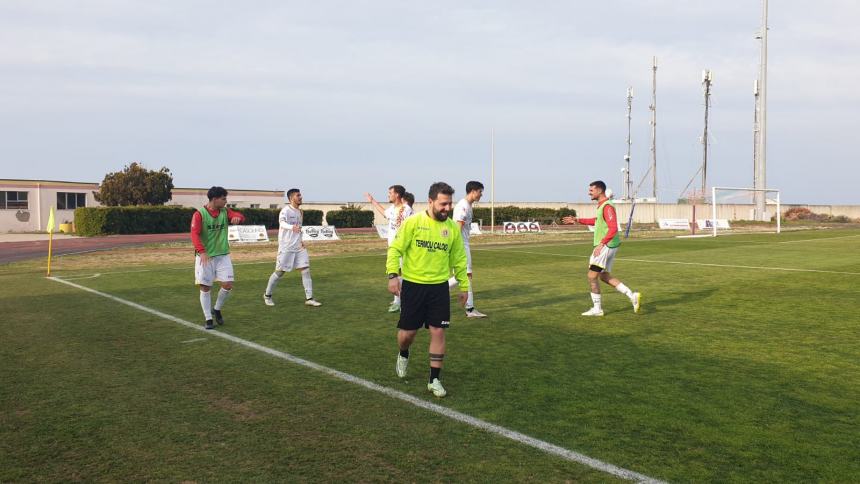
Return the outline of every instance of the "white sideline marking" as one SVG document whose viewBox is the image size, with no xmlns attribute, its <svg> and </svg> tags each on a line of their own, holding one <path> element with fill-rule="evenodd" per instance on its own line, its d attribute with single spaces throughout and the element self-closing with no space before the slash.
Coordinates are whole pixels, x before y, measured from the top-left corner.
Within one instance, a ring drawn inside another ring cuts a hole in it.
<svg viewBox="0 0 860 484">
<path fill-rule="evenodd" d="M 70 277 L 64 279 L 68 280 L 92 279 L 97 278 L 101 276 L 101 273 L 94 273 L 94 274 L 87 276 L 82 276 Z"/>
<path fill-rule="evenodd" d="M 214 330 L 205 330 L 202 326 L 139 304 L 84 286 L 55 277 L 47 278 L 93 294 L 95 294 L 198 331 L 202 331 L 209 335 L 222 338 L 232 342 L 317 371 L 342 380 L 408 403 L 471 426 L 509 439 L 570 461 L 576 462 L 623 479 L 639 482 L 660 483 L 664 482 L 555 445 L 457 411 L 416 397 L 328 367 L 229 334 Z"/>
<path fill-rule="evenodd" d="M 196 338 L 192 339 L 180 342 L 183 344 L 193 343 L 203 341 L 207 341 L 207 338 Z"/>
<path fill-rule="evenodd" d="M 830 274 L 853 275 L 860 275 L 860 272 L 831 271 L 825 270 L 790 268 L 777 267 L 755 266 L 707 263 L 655 260 L 622 258 L 618 258 L 615 260 L 649 263 L 702 266 L 711 267 L 748 269 L 763 270 L 798 272 L 823 273 Z M 513 252 L 540 255 L 563 257 L 590 258 L 586 255 L 566 254 L 532 251 L 508 250 L 508 252 Z"/>
</svg>

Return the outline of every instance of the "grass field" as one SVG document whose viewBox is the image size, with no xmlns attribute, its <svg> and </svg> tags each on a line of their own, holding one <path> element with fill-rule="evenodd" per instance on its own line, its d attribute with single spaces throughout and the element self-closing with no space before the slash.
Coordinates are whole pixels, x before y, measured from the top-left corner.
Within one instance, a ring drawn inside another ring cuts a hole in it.
<svg viewBox="0 0 860 484">
<path fill-rule="evenodd" d="M 478 244 L 473 248 L 477 307 L 491 317 L 469 321 L 456 309 L 448 334 L 448 352 L 442 377 L 450 396 L 440 400 L 427 393 L 427 333 L 419 333 L 405 382 L 394 376 L 396 315 L 388 314 L 383 249 L 379 242 L 353 244 L 348 252 L 312 249 L 313 288 L 323 307 L 305 308 L 298 274 L 288 274 L 277 287 L 275 308 L 263 306 L 261 296 L 275 257 L 271 250 L 242 249 L 236 262 L 237 286 L 224 311 L 228 323 L 218 331 L 320 364 L 655 479 L 682 482 L 860 482 L 860 230 L 807 230 L 789 233 L 664 240 L 632 239 L 623 244 L 613 273 L 645 296 L 642 314 L 634 314 L 624 296 L 604 289 L 605 318 L 589 319 L 578 315 L 590 306 L 584 272 L 590 244 L 577 237 L 535 237 L 522 244 Z M 109 299 L 44 277 L 36 262 L 0 266 L 4 322 L 0 332 L 0 481 L 275 481 L 614 481 L 615 476 L 470 426 L 404 402 Z M 193 323 L 203 323 L 187 246 L 124 250 L 60 258 L 55 276 Z"/>
</svg>

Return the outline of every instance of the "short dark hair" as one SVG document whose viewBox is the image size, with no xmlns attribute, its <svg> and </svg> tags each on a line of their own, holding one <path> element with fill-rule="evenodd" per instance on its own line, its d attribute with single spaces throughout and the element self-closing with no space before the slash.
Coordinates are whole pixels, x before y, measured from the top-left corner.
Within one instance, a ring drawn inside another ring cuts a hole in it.
<svg viewBox="0 0 860 484">
<path fill-rule="evenodd" d="M 590 183 L 589 186 L 593 186 L 600 189 L 601 191 L 605 192 L 606 190 L 606 185 L 603 181 L 599 180 Z"/>
<path fill-rule="evenodd" d="M 291 199 L 292 195 L 296 193 L 300 193 L 300 190 L 297 188 L 290 188 L 286 193 L 286 197 L 288 201 Z"/>
<path fill-rule="evenodd" d="M 414 204 L 415 200 L 415 198 L 413 194 L 409 192 L 405 192 L 402 198 L 410 207 Z"/>
<path fill-rule="evenodd" d="M 406 192 L 405 188 L 401 185 L 393 185 L 389 187 L 390 190 L 394 190 L 394 191 L 398 196 L 402 198 Z"/>
<path fill-rule="evenodd" d="M 220 198 L 229 195 L 226 189 L 222 187 L 218 186 L 213 186 L 207 191 L 207 196 L 210 201 L 216 198 Z"/>
<path fill-rule="evenodd" d="M 430 186 L 428 195 L 431 200 L 436 200 L 439 193 L 449 195 L 453 195 L 455 191 L 450 185 L 444 182 L 436 182 Z"/>
<path fill-rule="evenodd" d="M 470 181 L 468 182 L 467 182 L 465 190 L 466 190 L 466 194 L 468 194 L 476 190 L 483 190 L 484 186 L 481 182 L 477 181 Z"/>
</svg>

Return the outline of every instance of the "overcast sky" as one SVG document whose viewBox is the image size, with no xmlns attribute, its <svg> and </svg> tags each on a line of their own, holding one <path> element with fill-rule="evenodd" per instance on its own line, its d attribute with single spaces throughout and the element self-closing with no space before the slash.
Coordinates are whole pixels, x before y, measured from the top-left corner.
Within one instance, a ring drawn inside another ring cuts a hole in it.
<svg viewBox="0 0 860 484">
<path fill-rule="evenodd" d="M 658 180 L 660 201 L 674 201 L 700 166 L 703 117 L 701 70 L 714 71 L 708 185 L 752 186 L 753 83 L 758 71 L 760 2 L 752 0 L 675 0 L 519 2 L 291 1 L 88 0 L 2 0 L 0 8 L 0 177 L 97 182 L 132 161 L 172 169 L 175 186 L 262 189 L 301 188 L 307 201 L 358 200 L 365 190 L 383 196 L 388 185 L 400 182 L 423 199 L 431 181 L 446 180 L 461 193 L 469 179 L 483 180 L 489 189 L 491 127 L 496 131 L 496 201 L 584 201 L 588 182 L 602 178 L 619 193 L 626 134 L 626 87 L 634 87 L 632 170 L 637 183 L 649 166 L 650 57 L 658 56 Z M 860 203 L 860 162 L 854 148 L 860 127 L 860 3 L 855 0 L 784 0 L 770 2 L 767 186 L 781 189 L 783 200 L 794 203 Z"/>
</svg>

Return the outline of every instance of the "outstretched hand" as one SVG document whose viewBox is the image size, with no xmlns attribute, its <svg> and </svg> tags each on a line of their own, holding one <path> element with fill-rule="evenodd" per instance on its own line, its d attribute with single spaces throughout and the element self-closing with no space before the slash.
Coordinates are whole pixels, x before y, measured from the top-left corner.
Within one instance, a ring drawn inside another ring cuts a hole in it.
<svg viewBox="0 0 860 484">
<path fill-rule="evenodd" d="M 573 216 L 566 216 L 562 218 L 562 223 L 565 224 L 573 224 L 577 223 L 577 218 Z"/>
</svg>

